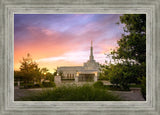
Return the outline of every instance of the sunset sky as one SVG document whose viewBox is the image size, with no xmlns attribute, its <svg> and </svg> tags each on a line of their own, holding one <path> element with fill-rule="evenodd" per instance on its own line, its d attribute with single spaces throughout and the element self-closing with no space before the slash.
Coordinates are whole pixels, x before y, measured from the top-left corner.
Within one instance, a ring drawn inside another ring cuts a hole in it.
<svg viewBox="0 0 160 115">
<path fill-rule="evenodd" d="M 90 51 L 91 39 L 93 42 L 93 52 L 95 60 L 101 64 L 108 60 L 104 54 L 104 53 L 108 53 L 117 46 L 117 40 L 121 39 L 121 34 L 124 33 L 122 24 L 118 25 L 115 23 L 119 22 L 119 17 L 122 14 L 15 14 L 14 17 L 14 70 L 18 70 L 20 66 L 20 62 L 22 58 L 27 56 L 27 53 L 30 53 L 33 59 L 38 63 L 40 68 L 44 67 L 48 68 L 51 73 L 59 66 L 77 66 L 81 65 L 89 59 Z"/>
</svg>

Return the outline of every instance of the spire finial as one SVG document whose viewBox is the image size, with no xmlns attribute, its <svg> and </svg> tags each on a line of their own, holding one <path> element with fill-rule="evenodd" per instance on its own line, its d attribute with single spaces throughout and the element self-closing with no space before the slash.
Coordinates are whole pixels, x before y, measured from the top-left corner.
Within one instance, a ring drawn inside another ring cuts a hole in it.
<svg viewBox="0 0 160 115">
<path fill-rule="evenodd" d="M 91 48 L 92 46 L 92 39 L 91 41 Z"/>
<path fill-rule="evenodd" d="M 91 43 L 90 54 L 90 61 L 94 60 L 93 52 L 92 41 L 91 39 Z"/>
</svg>

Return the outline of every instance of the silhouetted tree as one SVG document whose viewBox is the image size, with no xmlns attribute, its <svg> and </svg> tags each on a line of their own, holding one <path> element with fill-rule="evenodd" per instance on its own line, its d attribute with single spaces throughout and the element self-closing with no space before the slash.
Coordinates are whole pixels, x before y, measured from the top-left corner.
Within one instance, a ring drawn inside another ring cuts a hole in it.
<svg viewBox="0 0 160 115">
<path fill-rule="evenodd" d="M 28 52 L 27 57 L 22 59 L 20 68 L 21 76 L 22 76 L 25 83 L 26 84 L 30 82 L 30 81 L 34 81 L 35 80 L 40 79 L 41 75 L 40 68 L 38 68 L 38 64 L 32 60 L 32 59 L 29 53 Z"/>
</svg>

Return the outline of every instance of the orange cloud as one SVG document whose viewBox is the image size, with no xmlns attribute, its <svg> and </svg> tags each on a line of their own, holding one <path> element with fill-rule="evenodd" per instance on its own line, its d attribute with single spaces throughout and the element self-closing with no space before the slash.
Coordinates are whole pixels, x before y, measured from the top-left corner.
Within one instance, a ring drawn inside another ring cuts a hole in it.
<svg viewBox="0 0 160 115">
<path fill-rule="evenodd" d="M 32 18 L 28 17 L 25 19 L 21 16 L 21 20 L 16 22 L 15 26 L 16 26 L 15 32 L 14 55 L 14 69 L 18 69 L 20 65 L 19 61 L 29 53 L 32 55 L 33 60 L 42 60 L 37 62 L 40 67 L 46 67 L 52 71 L 58 66 L 71 65 L 79 65 L 83 64 L 81 54 L 79 55 L 74 55 L 82 52 L 86 52 L 86 55 L 83 55 L 83 57 L 87 57 L 83 61 L 87 61 L 89 55 L 90 43 L 91 39 L 93 41 L 95 58 L 96 56 L 97 60 L 101 62 L 105 60 L 105 56 L 104 53 L 110 52 L 110 49 L 114 49 L 117 45 L 117 40 L 120 39 L 120 30 L 115 24 L 118 20 L 118 16 L 110 15 L 111 16 L 104 15 L 100 17 L 100 15 L 85 15 L 80 14 L 76 15 L 62 15 L 64 16 L 58 15 L 49 16 L 44 19 L 40 16 L 41 18 L 36 17 L 31 19 Z M 70 53 L 71 51 L 73 55 L 65 55 Z M 66 60 L 67 56 L 72 60 L 67 59 Z M 47 61 L 41 61 L 43 60 L 49 60 Z"/>
</svg>

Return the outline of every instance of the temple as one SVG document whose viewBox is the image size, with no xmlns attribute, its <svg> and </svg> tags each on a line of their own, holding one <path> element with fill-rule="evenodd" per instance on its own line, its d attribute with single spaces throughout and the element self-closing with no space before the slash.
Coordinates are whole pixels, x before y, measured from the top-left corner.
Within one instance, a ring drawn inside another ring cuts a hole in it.
<svg viewBox="0 0 160 115">
<path fill-rule="evenodd" d="M 93 51 L 92 40 L 91 42 L 90 53 L 89 60 L 82 65 L 84 66 L 66 66 L 58 67 L 57 70 L 58 73 L 62 72 L 62 74 L 61 79 L 64 80 L 75 80 L 75 82 L 86 81 L 92 81 L 96 82 L 98 79 L 98 74 L 100 70 L 99 71 L 100 66 L 99 63 L 94 60 Z"/>
</svg>

